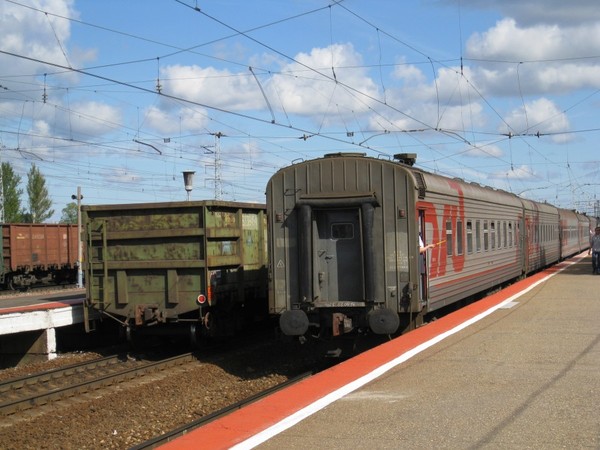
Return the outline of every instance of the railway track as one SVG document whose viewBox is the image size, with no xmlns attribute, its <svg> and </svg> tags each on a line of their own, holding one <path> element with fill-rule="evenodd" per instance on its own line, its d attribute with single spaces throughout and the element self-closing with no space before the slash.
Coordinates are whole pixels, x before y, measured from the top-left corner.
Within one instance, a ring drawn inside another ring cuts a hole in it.
<svg viewBox="0 0 600 450">
<path fill-rule="evenodd" d="M 193 353 L 186 353 L 154 361 L 140 360 L 124 356 L 115 355 L 44 372 L 34 374 L 0 383 L 0 417 L 6 419 L 17 413 L 42 407 L 51 403 L 77 397 L 89 392 L 117 385 L 121 383 L 186 364 L 197 360 Z"/>
<path fill-rule="evenodd" d="M 242 342 L 230 342 L 217 349 L 207 349 L 184 355 L 178 358 L 190 358 L 188 363 L 142 377 L 120 382 L 99 381 L 101 387 L 78 391 L 83 375 L 70 375 L 69 372 L 81 372 L 81 365 L 72 365 L 35 375 L 43 378 L 42 384 L 47 384 L 46 391 L 57 390 L 45 399 L 41 396 L 43 390 L 29 377 L 0 382 L 0 403 L 6 403 L 18 395 L 21 399 L 20 405 L 11 406 L 15 412 L 2 411 L 0 404 L 0 440 L 8 448 L 131 448 L 136 445 L 151 448 L 173 439 L 177 436 L 272 392 L 273 386 L 284 387 L 289 379 L 296 379 L 298 374 L 323 369 L 312 352 L 303 346 L 290 353 L 288 345 L 269 339 L 247 336 Z M 106 376 L 105 366 L 124 366 L 135 371 L 148 362 L 113 356 L 92 362 L 97 366 L 84 371 Z M 51 397 L 60 394 L 65 400 L 56 400 Z M 11 396 L 6 395 L 13 390 L 20 392 Z M 70 386 L 71 392 L 61 390 Z M 27 400 L 35 396 L 38 400 Z M 149 440 L 157 444 L 144 443 Z"/>
</svg>

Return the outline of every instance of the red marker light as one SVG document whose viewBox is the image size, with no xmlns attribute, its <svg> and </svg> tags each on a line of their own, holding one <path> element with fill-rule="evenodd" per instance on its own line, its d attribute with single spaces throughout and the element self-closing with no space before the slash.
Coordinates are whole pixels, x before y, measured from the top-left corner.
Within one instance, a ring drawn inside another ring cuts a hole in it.
<svg viewBox="0 0 600 450">
<path fill-rule="evenodd" d="M 206 296 L 203 294 L 199 294 L 197 298 L 197 303 L 200 305 L 204 304 L 206 301 Z"/>
</svg>

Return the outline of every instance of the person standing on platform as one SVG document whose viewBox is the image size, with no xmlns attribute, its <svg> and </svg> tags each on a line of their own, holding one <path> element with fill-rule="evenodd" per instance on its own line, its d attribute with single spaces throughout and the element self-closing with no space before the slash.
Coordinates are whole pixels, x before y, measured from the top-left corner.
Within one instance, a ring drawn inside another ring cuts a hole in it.
<svg viewBox="0 0 600 450">
<path fill-rule="evenodd" d="M 590 243 L 590 248 L 587 255 L 592 254 L 592 268 L 594 274 L 600 274 L 600 226 L 595 227 L 595 234 L 591 236 Z"/>
</svg>

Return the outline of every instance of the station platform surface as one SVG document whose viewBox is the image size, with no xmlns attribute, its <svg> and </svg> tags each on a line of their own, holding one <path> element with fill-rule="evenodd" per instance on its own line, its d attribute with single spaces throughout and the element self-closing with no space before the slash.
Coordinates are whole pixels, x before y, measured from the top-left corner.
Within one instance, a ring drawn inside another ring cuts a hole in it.
<svg viewBox="0 0 600 450">
<path fill-rule="evenodd" d="M 82 305 L 85 299 L 85 289 L 72 289 L 54 293 L 7 296 L 0 298 L 0 335 L 7 335 L 26 331 L 39 330 L 81 322 L 83 320 Z"/>
<path fill-rule="evenodd" d="M 34 293 L 23 295 L 7 295 L 0 297 L 0 315 L 21 311 L 27 311 L 51 309 L 82 304 L 85 299 L 85 288 L 72 288 L 44 294 Z"/>
<path fill-rule="evenodd" d="M 57 330 L 65 330 L 84 321 L 83 303 L 85 299 L 85 289 L 67 289 L 50 293 L 33 293 L 26 295 L 0 296 L 0 368 L 11 367 L 23 363 L 47 360 L 57 357 Z"/>
<path fill-rule="evenodd" d="M 251 449 L 343 449 L 354 448 L 385 449 L 481 449 L 529 449 L 600 449 L 600 276 L 591 275 L 591 259 L 583 253 L 451 314 L 244 408 L 224 418 L 210 423 L 164 445 L 161 449 Z"/>
</svg>

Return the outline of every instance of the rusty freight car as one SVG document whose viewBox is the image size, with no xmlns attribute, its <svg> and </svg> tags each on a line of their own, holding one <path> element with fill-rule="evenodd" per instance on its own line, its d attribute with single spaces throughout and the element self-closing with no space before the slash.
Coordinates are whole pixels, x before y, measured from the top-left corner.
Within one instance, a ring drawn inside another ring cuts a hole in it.
<svg viewBox="0 0 600 450">
<path fill-rule="evenodd" d="M 113 320 L 119 322 L 129 337 L 150 334 L 177 335 L 188 334 L 193 342 L 203 337 L 225 336 L 235 334 L 246 324 L 267 315 L 267 239 L 265 205 L 208 200 L 201 201 L 114 205 L 87 205 L 81 208 L 86 250 L 88 257 L 85 266 L 86 288 L 86 331 L 92 330 L 96 323 L 89 320 L 92 312 L 98 312 L 103 320 Z"/>
<path fill-rule="evenodd" d="M 69 283 L 75 283 L 77 274 L 78 238 L 77 226 L 65 224 L 41 224 L 22 223 L 18 224 L 0 224 L 0 231 L 2 243 L 1 251 L 0 284 L 4 289 L 24 289 L 39 285 Z"/>
</svg>

